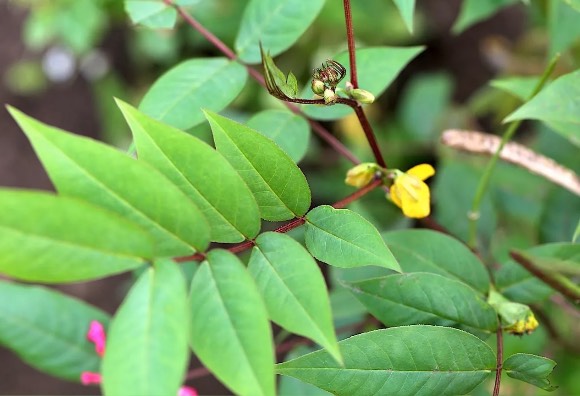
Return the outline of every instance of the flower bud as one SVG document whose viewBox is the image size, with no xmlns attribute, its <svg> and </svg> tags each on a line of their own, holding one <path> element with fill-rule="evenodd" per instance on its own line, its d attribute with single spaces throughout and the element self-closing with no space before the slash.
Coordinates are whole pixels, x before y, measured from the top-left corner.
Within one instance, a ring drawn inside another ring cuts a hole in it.
<svg viewBox="0 0 580 396">
<path fill-rule="evenodd" d="M 375 98 L 373 94 L 363 89 L 357 89 L 352 89 L 349 93 L 352 98 L 361 103 L 366 104 L 370 104 L 374 102 Z"/>
<path fill-rule="evenodd" d="M 327 88 L 327 89 L 324 90 L 324 95 L 323 93 L 325 104 L 327 105 L 331 105 L 335 104 L 338 98 L 338 95 L 332 90 Z"/>
<path fill-rule="evenodd" d="M 313 92 L 317 95 L 323 95 L 323 94 L 325 90 L 325 85 L 322 81 L 317 79 L 313 79 L 311 83 L 311 88 Z"/>
<path fill-rule="evenodd" d="M 359 188 L 365 186 L 371 182 L 374 176 L 378 169 L 377 164 L 373 163 L 362 163 L 350 169 L 347 173 L 345 181 L 346 184 Z"/>
<path fill-rule="evenodd" d="M 488 298 L 488 302 L 496 311 L 499 315 L 504 325 L 504 329 L 509 333 L 516 335 L 530 334 L 532 332 L 537 328 L 539 324 L 529 306 L 522 304 L 510 301 L 494 290 L 491 290 Z"/>
</svg>

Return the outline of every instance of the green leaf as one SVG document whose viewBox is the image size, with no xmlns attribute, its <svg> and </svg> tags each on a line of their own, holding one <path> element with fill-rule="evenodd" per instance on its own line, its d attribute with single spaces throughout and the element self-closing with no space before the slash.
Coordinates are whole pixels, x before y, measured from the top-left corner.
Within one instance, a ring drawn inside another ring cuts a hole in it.
<svg viewBox="0 0 580 396">
<path fill-rule="evenodd" d="M 286 76 L 276 65 L 271 56 L 260 46 L 262 65 L 264 72 L 264 81 L 269 93 L 279 99 L 284 100 L 296 97 L 298 90 L 296 76 L 291 72 Z"/>
<path fill-rule="evenodd" d="M 503 366 L 503 370 L 511 377 L 531 384 L 547 391 L 552 391 L 559 387 L 551 384 L 547 377 L 548 377 L 556 365 L 556 362 L 550 359 L 544 357 L 528 354 L 520 353 L 516 353 L 504 361 Z"/>
<path fill-rule="evenodd" d="M 490 83 L 491 86 L 509 93 L 517 97 L 522 100 L 527 100 L 532 94 L 539 81 L 539 77 L 533 76 L 535 77 L 509 77 L 498 79 L 492 80 Z"/>
<path fill-rule="evenodd" d="M 163 1 L 153 0 L 125 0 L 125 10 L 133 23 L 138 24 L 155 29 L 171 29 L 175 24 L 177 17 L 176 9 L 167 5 Z"/>
<path fill-rule="evenodd" d="M 287 235 L 271 232 L 262 234 L 258 237 L 249 262 L 248 269 L 256 282 L 265 302 L 270 318 L 279 325 L 290 332 L 310 338 L 327 349 L 338 362 L 342 362 L 333 325 L 329 299 L 325 282 L 322 274 L 316 262 L 303 246 Z"/>
<path fill-rule="evenodd" d="M 138 152 L 139 159 L 150 164 L 162 173 L 185 193 L 198 206 L 210 225 L 212 241 L 233 243 L 255 238 L 260 228 L 260 216 L 258 207 L 250 190 L 229 162 L 211 147 L 199 139 L 179 130 L 161 123 L 150 118 L 124 102 L 117 101 L 133 133 Z"/>
<path fill-rule="evenodd" d="M 344 368 L 337 364 L 325 350 L 319 351 L 277 365 L 277 372 L 312 384 L 337 395 L 414 395 L 449 395 L 466 394 L 487 378 L 495 371 L 495 357 L 491 348 L 475 336 L 457 329 L 419 325 L 385 329 L 373 331 L 354 336 L 338 343 L 345 360 Z"/>
<path fill-rule="evenodd" d="M 548 27 L 549 49 L 548 56 L 552 58 L 555 54 L 565 52 L 576 43 L 580 35 L 580 15 L 574 7 L 570 0 L 563 1 L 552 1 L 547 5 L 548 19 Z"/>
<path fill-rule="evenodd" d="M 380 235 L 374 226 L 360 215 L 347 209 L 335 209 L 331 206 L 323 205 L 311 210 L 306 217 L 306 231 L 305 236 L 307 248 L 314 257 L 328 264 L 340 267 L 349 268 L 370 265 L 382 266 L 397 271 L 401 271 L 399 264 L 383 241 Z"/>
<path fill-rule="evenodd" d="M 398 274 L 347 284 L 354 296 L 362 302 L 372 314 L 387 326 L 399 326 L 411 324 L 426 324 L 447 325 L 460 324 L 487 332 L 491 332 L 497 329 L 497 319 L 495 311 L 483 298 L 480 294 L 464 283 L 439 275 L 427 273 L 414 273 L 410 274 Z"/>
<path fill-rule="evenodd" d="M 129 392 L 138 395 L 176 395 L 182 383 L 189 357 L 188 344 L 188 325 L 187 292 L 185 282 L 179 266 L 171 260 L 160 260 L 142 273 L 130 290 L 111 323 L 107 337 L 107 344 L 102 366 L 103 384 L 104 393 L 108 395 L 125 395 Z"/>
<path fill-rule="evenodd" d="M 501 267 L 495 274 L 495 280 L 498 291 L 510 300 L 526 304 L 531 304 L 545 300 L 553 293 L 552 289 L 511 259 L 502 263 Z M 524 251 L 526 256 L 537 257 L 550 257 L 554 258 L 569 259 L 574 261 L 578 261 L 578 249 L 573 244 L 565 243 L 553 243 L 533 247 Z"/>
<path fill-rule="evenodd" d="M 135 160 L 113 148 L 91 139 L 71 134 L 39 122 L 15 109 L 9 108 L 10 112 L 27 135 L 59 193 L 82 199 L 115 212 L 129 219 L 144 228 L 153 236 L 156 245 L 155 256 L 174 256 L 191 254 L 195 249 L 202 251 L 209 245 L 209 228 L 205 219 L 193 202 L 175 186 L 153 168 L 143 162 Z"/>
<path fill-rule="evenodd" d="M 544 249 L 534 254 L 534 253 L 519 252 L 534 263 L 538 267 L 544 271 L 561 273 L 571 275 L 580 275 L 580 244 L 574 243 L 560 243 L 556 244 L 542 245 Z M 550 249 L 546 248 L 550 245 Z"/>
<path fill-rule="evenodd" d="M 487 0 L 483 1 L 479 0 L 465 0 L 462 4 L 461 10 L 452 29 L 455 34 L 458 34 L 473 25 L 490 17 L 496 13 L 501 9 L 516 3 L 519 0 Z"/>
<path fill-rule="evenodd" d="M 356 50 L 357 72 L 359 79 L 359 87 L 370 92 L 377 98 L 381 95 L 408 63 L 424 49 L 424 47 L 417 46 L 415 47 L 371 47 Z M 353 110 L 349 107 L 345 105 L 326 106 L 308 105 L 302 105 L 303 112 L 311 118 L 322 120 L 335 120 L 353 114 Z M 348 52 L 343 52 L 332 58 L 343 65 L 347 70 L 347 76 L 339 86 L 343 88 L 350 75 L 350 69 L 348 59 Z M 309 98 L 313 95 L 309 83 L 302 93 L 302 97 Z"/>
<path fill-rule="evenodd" d="M 572 238 L 572 242 L 577 242 L 580 236 L 580 218 L 579 220 L 576 227 L 574 234 Z"/>
<path fill-rule="evenodd" d="M 96 320 L 106 325 L 109 319 L 106 313 L 81 301 L 44 287 L 19 285 L 0 280 L 0 344 L 14 351 L 23 361 L 37 369 L 56 377 L 78 382 L 83 371 L 99 371 L 100 359 L 96 353 L 93 345 L 87 341 L 86 336 L 91 321 Z"/>
<path fill-rule="evenodd" d="M 272 57 L 278 55 L 295 43 L 312 23 L 324 5 L 325 0 L 310 0 L 306 2 L 299 0 L 251 0 L 247 6 L 242 17 L 241 24 L 234 46 L 239 58 L 246 63 L 258 63 L 260 59 L 260 44 L 271 52 Z"/>
<path fill-rule="evenodd" d="M 398 261 L 404 272 L 426 272 L 441 275 L 465 283 L 485 295 L 489 289 L 490 283 L 489 275 L 481 261 L 460 241 L 450 236 L 430 230 L 422 229 L 411 229 L 384 233 L 383 237 L 387 245 Z"/>
<path fill-rule="evenodd" d="M 511 122 L 516 120 L 531 119 L 539 120 L 546 123 L 550 127 L 576 145 L 580 147 L 580 102 L 578 98 L 580 95 L 580 71 L 577 71 L 561 76 L 551 83 L 541 91 L 533 98 L 507 117 L 503 122 Z"/>
<path fill-rule="evenodd" d="M 562 188 L 553 188 L 542 201 L 543 208 L 540 219 L 540 241 L 545 243 L 570 241 L 570 235 L 573 235 L 577 227 L 577 221 L 580 217 L 580 200 L 576 194 Z M 578 150 L 575 146 L 569 145 L 575 152 L 574 158 L 577 158 Z M 561 209 L 566 207 L 566 211 Z"/>
<path fill-rule="evenodd" d="M 262 218 L 273 221 L 287 220 L 295 217 L 304 215 L 310 206 L 311 195 L 309 187 L 305 177 L 289 156 L 280 149 L 273 141 L 248 127 L 211 112 L 207 112 L 206 116 L 210 123 L 217 150 L 229 161 L 242 177 L 253 193 L 260 209 Z"/>
<path fill-rule="evenodd" d="M 452 81 L 449 75 L 441 73 L 433 74 L 420 75 L 411 80 L 404 92 L 399 109 L 399 116 L 403 125 L 414 139 L 424 141 L 432 141 L 439 138 L 441 119 L 448 107 L 452 93 L 453 85 Z M 421 114 L 420 118 L 416 114 Z"/>
<path fill-rule="evenodd" d="M 245 395 L 273 395 L 275 383 L 274 378 L 274 354 L 272 346 L 272 336 L 266 309 L 253 280 L 237 257 L 225 250 L 212 250 L 207 256 L 207 261 L 201 265 L 194 276 L 191 286 L 190 303 L 192 328 L 190 335 L 190 343 L 194 352 L 208 369 L 221 381 L 236 394 Z"/>
<path fill-rule="evenodd" d="M 406 26 L 410 33 L 413 33 L 413 17 L 415 6 L 415 0 L 393 0 L 399 11 L 404 21 Z"/>
<path fill-rule="evenodd" d="M 287 376 L 282 376 L 279 380 L 278 396 L 283 396 L 332 396 L 332 394 L 314 386 L 303 382 L 297 379 Z M 286 359 L 290 360 L 296 358 L 312 351 L 312 348 L 303 345 L 295 348 L 286 355 Z"/>
<path fill-rule="evenodd" d="M 303 158 L 307 151 L 310 137 L 310 128 L 308 122 L 302 117 L 286 110 L 266 110 L 258 113 L 248 120 L 246 125 L 274 141 L 280 148 L 290 156 L 296 164 Z"/>
<path fill-rule="evenodd" d="M 58 197 L 48 193 L 11 190 L 0 190 L 0 273 L 21 280 L 49 283 L 75 282 L 100 278 L 134 269 L 144 264 L 143 258 L 150 258 L 153 254 L 153 241 L 142 229 L 110 212 L 78 200 L 64 197 Z"/>
<path fill-rule="evenodd" d="M 208 109 L 214 111 L 220 111 L 229 105 L 238 95 L 242 90 L 246 82 L 248 74 L 246 68 L 236 61 L 231 61 L 226 58 L 198 58 L 182 62 L 165 73 L 153 84 L 140 103 L 139 110 L 148 115 L 158 120 L 183 130 L 188 129 L 203 122 L 204 118 L 203 109 Z"/>
<path fill-rule="evenodd" d="M 571 6 L 573 8 L 577 11 L 580 12 L 580 0 L 564 0 L 564 2 Z"/>
<path fill-rule="evenodd" d="M 436 220 L 453 235 L 461 239 L 467 239 L 469 223 L 467 215 L 471 209 L 473 198 L 479 182 L 481 171 L 475 169 L 465 162 L 453 161 L 439 166 L 432 191 L 432 199 L 434 203 Z M 477 224 L 478 235 L 482 238 L 489 240 L 496 229 L 497 219 L 496 210 L 489 191 L 482 196 L 480 208 L 480 215 Z"/>
</svg>

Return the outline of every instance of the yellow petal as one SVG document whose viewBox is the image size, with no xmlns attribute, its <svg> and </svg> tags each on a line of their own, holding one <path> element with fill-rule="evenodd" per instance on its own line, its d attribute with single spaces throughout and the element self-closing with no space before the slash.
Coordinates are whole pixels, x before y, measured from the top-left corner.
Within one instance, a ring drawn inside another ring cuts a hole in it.
<svg viewBox="0 0 580 396">
<path fill-rule="evenodd" d="M 417 178 L 422 181 L 427 179 L 435 174 L 435 170 L 431 165 L 427 164 L 421 164 L 413 167 L 406 172 L 408 175 L 413 176 Z"/>
<path fill-rule="evenodd" d="M 402 204 L 397 186 L 395 185 L 393 185 L 390 189 L 390 193 L 389 195 L 391 200 L 394 204 L 400 208 L 402 207 Z"/>
<path fill-rule="evenodd" d="M 422 218 L 427 217 L 430 213 L 430 192 L 428 186 L 422 181 L 412 176 L 403 174 L 395 180 L 395 185 L 397 188 L 398 195 L 401 201 L 401 207 L 405 216 L 413 218 Z"/>
</svg>

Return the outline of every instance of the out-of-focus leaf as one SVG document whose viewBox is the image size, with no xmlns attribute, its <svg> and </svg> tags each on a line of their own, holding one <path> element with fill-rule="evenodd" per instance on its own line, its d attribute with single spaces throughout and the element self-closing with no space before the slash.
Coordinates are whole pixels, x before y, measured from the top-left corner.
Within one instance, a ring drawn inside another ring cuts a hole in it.
<svg viewBox="0 0 580 396">
<path fill-rule="evenodd" d="M 580 71 L 577 71 L 561 76 L 547 86 L 533 98 L 507 117 L 504 121 L 508 122 L 525 119 L 533 119 L 542 121 L 576 145 L 580 147 L 580 99 Z M 580 27 L 580 15 L 578 15 L 579 22 Z"/>
<path fill-rule="evenodd" d="M 461 10 L 452 29 L 455 34 L 460 33 L 474 24 L 483 20 L 491 16 L 496 13 L 501 9 L 516 3 L 518 0 L 465 0 L 462 4 Z"/>
<path fill-rule="evenodd" d="M 548 18 L 549 56 L 553 56 L 557 53 L 564 52 L 574 44 L 580 37 L 580 13 L 578 12 L 578 4 L 573 4 L 572 1 L 576 2 L 578 0 L 565 0 L 563 1 L 552 1 L 548 3 Z"/>
<path fill-rule="evenodd" d="M 466 394 L 487 378 L 495 369 L 495 355 L 487 344 L 471 334 L 452 328 L 419 325 L 393 328 L 373 331 L 354 336 L 338 343 L 345 360 L 344 366 L 338 365 L 326 351 L 317 351 L 277 365 L 278 374 L 291 376 L 335 394 L 357 396 L 382 394 L 387 395 L 449 395 Z"/>
<path fill-rule="evenodd" d="M 404 21 L 406 26 L 410 33 L 413 33 L 413 18 L 415 6 L 415 0 L 393 0 L 399 11 Z"/>
<path fill-rule="evenodd" d="M 197 58 L 182 62 L 162 75 L 151 87 L 144 97 L 139 106 L 139 110 L 158 120 L 183 130 L 188 129 L 204 121 L 203 109 L 215 111 L 220 111 L 229 105 L 238 95 L 245 85 L 248 74 L 246 68 L 239 63 L 225 58 Z"/>
<path fill-rule="evenodd" d="M 171 29 L 175 24 L 177 17 L 177 11 L 172 7 L 166 4 L 162 1 L 152 0 L 125 0 L 125 10 L 133 23 L 142 25 L 154 29 Z"/>
<path fill-rule="evenodd" d="M 370 265 L 374 265 L 400 271 L 399 265 L 374 226 L 361 216 L 347 209 L 335 209 L 331 206 L 323 205 L 311 210 L 306 217 L 306 246 L 313 256 L 322 261 L 335 266 L 349 268 Z"/>
<path fill-rule="evenodd" d="M 272 56 L 276 56 L 291 46 L 306 30 L 314 20 L 324 5 L 325 0 L 311 0 L 307 1 L 299 0 L 250 0 L 244 12 L 239 32 L 235 42 L 235 49 L 240 59 L 247 63 L 257 63 L 260 59 L 260 44 L 271 52 Z"/>
<path fill-rule="evenodd" d="M 522 100 L 525 100 L 530 97 L 539 81 L 539 77 L 505 77 L 507 78 L 496 79 L 491 81 L 490 84 L 491 86 L 499 89 L 509 93 L 517 97 Z"/>
<path fill-rule="evenodd" d="M 580 217 L 580 201 L 579 197 L 566 190 L 559 188 L 554 188 L 543 202 L 543 209 L 540 219 L 540 240 L 545 243 L 569 241 L 577 226 L 577 221 Z"/>
<path fill-rule="evenodd" d="M 556 364 L 556 362 L 550 359 L 543 357 L 529 354 L 517 353 L 505 360 L 503 364 L 503 370 L 511 377 L 531 384 L 548 391 L 552 391 L 559 387 L 551 384 L 547 377 L 549 376 Z"/>
<path fill-rule="evenodd" d="M 83 371 L 99 372 L 100 359 L 95 350 L 94 345 L 87 341 L 86 335 L 92 320 L 98 321 L 106 326 L 109 318 L 106 313 L 81 301 L 45 287 L 19 285 L 0 280 L 0 344 L 12 350 L 23 360 L 35 368 L 51 375 L 71 381 L 80 381 L 80 376 Z"/>
<path fill-rule="evenodd" d="M 247 125 L 251 128 L 271 139 L 290 156 L 296 164 L 303 158 L 307 151 L 310 137 L 310 128 L 308 122 L 302 117 L 286 110 L 266 110 L 256 114 L 248 120 Z"/>
</svg>

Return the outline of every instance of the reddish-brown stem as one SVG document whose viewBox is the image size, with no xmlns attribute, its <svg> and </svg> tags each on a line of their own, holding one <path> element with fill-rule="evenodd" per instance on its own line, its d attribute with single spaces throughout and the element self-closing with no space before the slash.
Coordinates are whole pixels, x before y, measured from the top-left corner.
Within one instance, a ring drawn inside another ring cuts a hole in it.
<svg viewBox="0 0 580 396">
<path fill-rule="evenodd" d="M 169 6 L 173 6 L 184 20 L 192 27 L 205 37 L 205 38 L 228 58 L 239 62 L 246 67 L 251 77 L 261 85 L 265 87 L 264 77 L 253 68 L 244 64 L 239 60 L 234 52 L 218 38 L 209 31 L 181 7 L 174 4 L 172 0 L 162 0 Z M 360 162 L 357 157 L 335 137 L 320 124 L 312 120 L 308 119 L 311 126 L 314 131 L 320 138 L 324 140 L 339 153 L 356 165 Z M 298 108 L 290 103 L 285 102 L 286 106 L 295 113 L 307 118 Z"/>
<path fill-rule="evenodd" d="M 526 258 L 520 254 L 512 251 L 510 255 L 515 261 L 531 273 L 540 280 L 577 304 L 580 302 L 580 290 L 576 287 L 569 287 L 563 282 L 558 279 L 558 277 L 548 273 L 539 268 Z"/>
<path fill-rule="evenodd" d="M 502 326 L 498 326 L 497 335 L 497 347 L 496 370 L 496 374 L 493 393 L 493 396 L 499 396 L 500 389 L 501 379 L 503 364 L 503 331 L 501 327 Z"/>
<path fill-rule="evenodd" d="M 371 148 L 376 161 L 378 165 L 384 168 L 388 168 L 383 157 L 377 142 L 372 128 L 361 106 L 357 104 L 354 106 L 352 106 L 357 116 L 362 127 L 368 142 Z"/>
<path fill-rule="evenodd" d="M 354 37 L 354 33 L 352 21 L 352 15 L 351 11 L 350 0 L 343 0 L 344 11 L 345 15 L 346 29 L 348 49 L 349 54 L 350 72 L 350 82 L 354 88 L 358 88 L 358 83 L 356 65 L 355 42 Z"/>
<path fill-rule="evenodd" d="M 365 195 L 383 183 L 381 180 L 376 180 L 368 185 L 358 190 L 332 205 L 334 208 L 342 208 Z M 285 233 L 305 223 L 303 218 L 299 217 L 276 229 L 274 232 Z M 254 240 L 247 240 L 228 249 L 231 253 L 239 253 L 249 249 L 255 245 Z M 188 256 L 174 258 L 174 261 L 178 262 L 193 261 L 201 261 L 205 259 L 205 255 L 202 253 L 196 253 L 196 254 Z"/>
</svg>

